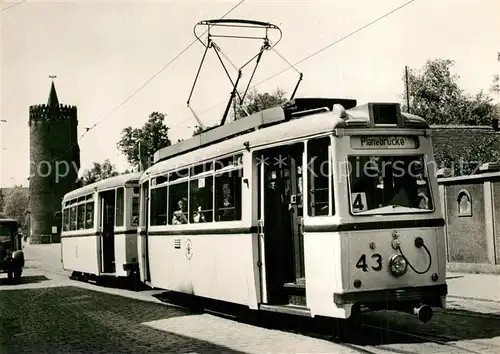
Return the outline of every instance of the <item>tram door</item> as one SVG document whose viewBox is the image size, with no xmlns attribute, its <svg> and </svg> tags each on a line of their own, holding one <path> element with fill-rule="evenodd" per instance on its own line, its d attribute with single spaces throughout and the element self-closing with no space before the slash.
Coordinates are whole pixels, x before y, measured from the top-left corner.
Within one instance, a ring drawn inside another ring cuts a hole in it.
<svg viewBox="0 0 500 354">
<path fill-rule="evenodd" d="M 267 304 L 289 304 L 289 285 L 304 282 L 304 256 L 303 237 L 300 233 L 303 213 L 302 208 L 302 168 L 303 144 L 296 144 L 287 146 L 275 148 L 257 152 L 257 161 L 259 169 L 259 223 L 263 237 L 265 268 Z"/>
<path fill-rule="evenodd" d="M 101 194 L 101 222 L 102 228 L 101 239 L 102 261 L 102 273 L 115 273 L 115 262 L 114 239 L 115 209 L 115 202 L 116 196 L 115 190 L 110 191 L 107 191 Z"/>
<path fill-rule="evenodd" d="M 145 182 L 142 186 L 141 193 L 141 229 L 140 233 L 141 237 L 142 261 L 142 279 L 147 282 L 151 281 L 150 276 L 149 256 L 148 243 L 148 235 L 149 201 L 149 182 Z"/>
</svg>

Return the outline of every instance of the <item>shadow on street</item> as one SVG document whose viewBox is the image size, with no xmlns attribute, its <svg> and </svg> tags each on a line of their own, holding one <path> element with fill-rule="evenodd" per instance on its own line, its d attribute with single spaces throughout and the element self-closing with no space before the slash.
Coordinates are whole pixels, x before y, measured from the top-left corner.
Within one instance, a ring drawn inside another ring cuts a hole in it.
<svg viewBox="0 0 500 354">
<path fill-rule="evenodd" d="M 251 311 L 239 306 L 190 296 L 173 292 L 167 292 L 153 296 L 159 300 L 187 308 L 194 312 L 200 313 L 206 311 L 225 318 L 248 324 L 266 328 L 285 331 L 336 342 L 341 342 L 364 346 L 372 346 L 392 344 L 403 344 L 431 342 L 451 342 L 469 340 L 488 339 L 500 336 L 500 315 L 485 314 L 462 310 L 442 310 L 436 311 L 432 320 L 426 323 L 420 322 L 415 316 L 401 312 L 383 311 L 368 313 L 361 315 L 356 325 L 349 324 L 345 321 L 320 317 L 310 318 L 277 313 Z M 500 353 L 500 346 L 488 342 L 488 346 L 494 346 Z"/>
<path fill-rule="evenodd" d="M 41 283 L 41 282 L 50 280 L 50 279 L 43 275 L 34 275 L 32 276 L 22 276 L 19 283 L 17 284 L 12 284 L 7 277 L 4 277 L 0 278 L 0 286 L 3 285 L 17 285 L 28 284 Z"/>
</svg>

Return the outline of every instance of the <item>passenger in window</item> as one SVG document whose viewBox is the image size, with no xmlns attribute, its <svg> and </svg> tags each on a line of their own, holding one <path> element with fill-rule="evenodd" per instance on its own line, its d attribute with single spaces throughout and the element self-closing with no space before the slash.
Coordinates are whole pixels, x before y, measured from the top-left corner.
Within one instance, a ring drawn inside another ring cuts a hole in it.
<svg viewBox="0 0 500 354">
<path fill-rule="evenodd" d="M 197 210 L 195 211 L 193 215 L 193 219 L 194 223 L 206 222 L 205 217 L 202 211 L 201 212 L 202 208 L 201 206 L 198 206 Z"/>
<path fill-rule="evenodd" d="M 400 177 L 394 178 L 394 197 L 390 203 L 390 204 L 395 205 L 409 207 L 418 207 L 420 200 L 418 194 L 418 189 L 416 181 L 409 173 L 405 173 Z"/>
<path fill-rule="evenodd" d="M 418 198 L 418 208 L 421 209 L 427 210 L 430 209 L 429 206 L 429 198 L 423 193 L 419 193 Z"/>
<path fill-rule="evenodd" d="M 89 213 L 87 213 L 86 223 L 85 224 L 86 228 L 91 228 L 93 225 L 93 215 Z"/>
<path fill-rule="evenodd" d="M 235 218 L 235 211 L 232 204 L 231 197 L 231 190 L 229 184 L 225 183 L 227 184 L 223 184 L 222 188 L 223 192 L 223 203 L 222 208 L 219 209 L 218 221 L 233 221 Z"/>
<path fill-rule="evenodd" d="M 183 224 L 187 224 L 188 222 L 186 215 L 187 199 L 185 198 L 181 198 L 178 202 L 178 208 L 173 214 L 172 224 L 175 225 Z"/>
</svg>

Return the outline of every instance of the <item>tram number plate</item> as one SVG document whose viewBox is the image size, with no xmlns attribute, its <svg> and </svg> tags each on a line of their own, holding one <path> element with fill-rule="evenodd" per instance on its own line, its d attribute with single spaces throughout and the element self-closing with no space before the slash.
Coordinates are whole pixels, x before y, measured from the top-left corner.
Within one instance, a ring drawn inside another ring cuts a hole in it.
<svg viewBox="0 0 500 354">
<path fill-rule="evenodd" d="M 371 269 L 375 271 L 379 271 L 382 270 L 382 257 L 380 254 L 376 253 L 376 254 L 371 255 L 374 265 L 371 265 Z M 356 268 L 361 269 L 365 272 L 369 271 L 368 270 L 368 267 L 366 257 L 367 259 L 366 254 L 363 254 L 358 260 L 356 264 Z"/>
<path fill-rule="evenodd" d="M 357 192 L 359 193 L 352 193 L 351 196 L 351 203 L 353 211 L 354 212 L 361 212 L 366 210 L 367 208 L 367 203 L 366 194 L 361 192 Z"/>
</svg>

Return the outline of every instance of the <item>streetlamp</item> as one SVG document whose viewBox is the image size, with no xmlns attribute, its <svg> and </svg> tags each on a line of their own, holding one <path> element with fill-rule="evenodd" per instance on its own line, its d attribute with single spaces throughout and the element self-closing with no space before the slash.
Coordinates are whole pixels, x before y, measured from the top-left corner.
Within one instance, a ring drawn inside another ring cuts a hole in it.
<svg viewBox="0 0 500 354">
<path fill-rule="evenodd" d="M 0 159 L 2 162 L 0 162 L 0 171 L 3 171 L 3 151 L 6 149 L 3 146 L 3 128 L 2 130 L 2 150 L 0 153 Z M 3 211 L 3 190 L 0 184 L 0 200 L 2 201 L 2 205 L 0 205 L 0 215 Z M 6 123 L 7 121 L 8 120 L 2 119 L 0 119 L 0 123 Z M 0 179 L 1 181 L 1 177 Z"/>
<path fill-rule="evenodd" d="M 4 134 L 3 133 L 3 128 L 2 131 L 2 143 L 0 155 L 0 171 L 3 171 L 3 151 L 7 149 L 3 147 L 3 138 Z M 5 119 L 0 119 L 0 123 L 7 123 L 7 120 Z M 0 181 L 2 180 L 0 177 Z"/>
</svg>

